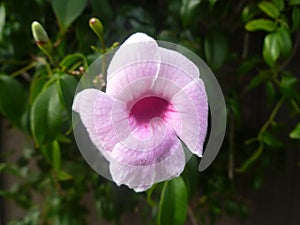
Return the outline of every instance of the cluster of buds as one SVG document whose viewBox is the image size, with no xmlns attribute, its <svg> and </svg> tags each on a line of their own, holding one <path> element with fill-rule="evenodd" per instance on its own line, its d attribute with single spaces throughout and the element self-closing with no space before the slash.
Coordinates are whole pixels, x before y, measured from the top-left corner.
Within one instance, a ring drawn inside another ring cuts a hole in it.
<svg viewBox="0 0 300 225">
<path fill-rule="evenodd" d="M 73 75 L 83 75 L 85 72 L 85 70 L 83 66 L 81 66 L 77 69 L 79 70 L 75 70 L 70 72 L 72 76 Z"/>
<path fill-rule="evenodd" d="M 103 75 L 104 74 L 100 74 L 94 77 L 96 78 L 93 79 L 93 83 L 97 88 L 101 89 L 105 87 L 106 85 L 105 79 Z"/>
</svg>

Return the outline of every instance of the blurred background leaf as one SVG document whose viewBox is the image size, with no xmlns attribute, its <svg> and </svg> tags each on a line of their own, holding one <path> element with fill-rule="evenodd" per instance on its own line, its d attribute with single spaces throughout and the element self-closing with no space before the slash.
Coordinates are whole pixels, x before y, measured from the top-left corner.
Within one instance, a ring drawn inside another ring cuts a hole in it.
<svg viewBox="0 0 300 225">
<path fill-rule="evenodd" d="M 67 30 L 70 25 L 80 16 L 86 6 L 87 2 L 87 0 L 67 0 L 63 1 L 57 0 L 51 0 L 52 6 L 53 9 L 58 19 L 61 29 L 63 32 Z"/>
</svg>

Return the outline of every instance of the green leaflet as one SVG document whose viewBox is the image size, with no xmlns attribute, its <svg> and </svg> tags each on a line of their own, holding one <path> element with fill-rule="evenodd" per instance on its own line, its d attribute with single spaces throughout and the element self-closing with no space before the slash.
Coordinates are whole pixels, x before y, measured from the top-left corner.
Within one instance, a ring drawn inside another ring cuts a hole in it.
<svg viewBox="0 0 300 225">
<path fill-rule="evenodd" d="M 165 182 L 161 195 L 160 203 L 159 207 L 158 224 L 161 225 L 183 225 L 185 221 L 187 213 L 187 189 L 185 184 L 182 178 L 180 177 L 176 177 L 178 178 L 175 178 L 170 181 Z"/>
<path fill-rule="evenodd" d="M 62 31 L 66 31 L 69 26 L 79 17 L 86 6 L 87 2 L 87 0 L 63 0 L 65 1 L 59 0 L 52 0 L 51 3 L 52 3 L 52 7 L 59 21 Z"/>
</svg>

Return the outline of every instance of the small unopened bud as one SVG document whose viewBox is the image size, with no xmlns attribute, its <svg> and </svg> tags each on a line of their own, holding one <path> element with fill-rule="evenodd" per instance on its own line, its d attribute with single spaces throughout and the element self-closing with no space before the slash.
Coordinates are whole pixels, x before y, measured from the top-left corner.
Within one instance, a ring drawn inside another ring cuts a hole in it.
<svg viewBox="0 0 300 225">
<path fill-rule="evenodd" d="M 100 39 L 104 38 L 102 37 L 103 33 L 103 26 L 99 19 L 95 18 L 91 18 L 89 21 L 89 25 L 90 27 Z"/>
<path fill-rule="evenodd" d="M 93 84 L 99 88 L 101 89 L 105 87 L 106 85 L 106 83 L 103 75 L 101 74 L 100 74 L 96 76 L 95 77 L 93 80 Z"/>
<path fill-rule="evenodd" d="M 52 49 L 52 44 L 49 38 L 47 33 L 40 23 L 35 21 L 34 21 L 31 26 L 32 30 L 32 33 L 35 41 L 37 45 L 45 54 L 50 55 L 51 55 Z"/>
<path fill-rule="evenodd" d="M 117 48 L 119 46 L 119 42 L 114 42 L 112 46 L 112 48 Z"/>
</svg>

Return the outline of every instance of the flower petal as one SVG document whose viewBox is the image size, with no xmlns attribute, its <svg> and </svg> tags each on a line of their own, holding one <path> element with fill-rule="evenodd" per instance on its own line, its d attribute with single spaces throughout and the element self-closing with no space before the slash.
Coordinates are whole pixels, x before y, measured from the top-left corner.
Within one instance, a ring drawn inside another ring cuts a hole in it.
<svg viewBox="0 0 300 225">
<path fill-rule="evenodd" d="M 117 98 L 122 97 L 124 101 L 128 100 L 124 96 L 120 94 L 124 88 L 132 84 L 134 81 L 146 78 L 146 79 L 143 85 L 144 89 L 150 88 L 159 71 L 160 63 L 160 53 L 158 49 L 158 46 L 155 40 L 145 34 L 140 33 L 136 33 L 128 38 L 120 47 L 116 52 L 111 61 L 107 72 L 108 80 L 107 84 L 106 93 L 113 96 Z"/>
<path fill-rule="evenodd" d="M 177 94 L 170 101 L 173 105 L 175 107 L 176 113 L 170 113 L 166 122 L 171 127 L 175 130 L 178 136 L 187 146 L 192 153 L 196 154 L 201 158 L 203 151 L 203 146 L 205 139 L 207 131 L 208 123 L 208 102 L 206 92 L 203 91 L 204 87 L 203 80 L 197 79 L 187 85 Z"/>
<path fill-rule="evenodd" d="M 116 100 L 110 96 L 98 90 L 94 89 L 85 89 L 77 94 L 74 99 L 73 110 L 79 113 L 80 117 L 90 136 L 91 140 L 95 145 L 107 159 L 109 158 L 108 151 L 111 151 L 116 144 L 120 141 L 120 138 L 125 138 L 129 135 L 123 132 L 116 136 L 114 132 L 112 118 L 111 113 L 114 106 L 114 116 L 115 122 L 126 120 L 127 122 L 128 115 L 125 110 L 125 105 Z"/>
<path fill-rule="evenodd" d="M 199 71 L 196 65 L 186 57 L 180 53 L 175 51 L 159 47 L 159 50 L 161 54 L 161 63 L 159 73 L 153 85 L 149 91 L 152 95 L 161 97 L 167 100 L 169 100 L 175 95 L 179 92 L 187 85 L 192 82 L 196 79 L 199 79 Z M 206 90 L 203 88 L 204 92 Z"/>
<path fill-rule="evenodd" d="M 85 90 L 78 93 L 76 95 L 73 102 L 72 109 L 73 110 L 76 112 L 80 113 L 80 112 L 84 111 L 87 106 L 93 106 L 97 95 L 99 91 L 95 89 L 85 89 Z M 89 120 L 90 117 L 86 117 L 87 120 L 83 123 L 86 124 L 89 126 L 92 126 L 92 120 Z M 88 111 L 84 113 L 89 113 L 89 111 Z M 91 110 L 90 112 L 92 112 Z"/>
<path fill-rule="evenodd" d="M 200 74 L 198 69 L 196 65 L 190 60 L 187 57 L 180 53 L 173 50 L 170 50 L 165 48 L 159 47 L 159 51 L 161 56 L 161 61 L 162 63 L 170 66 L 175 67 L 185 73 L 192 78 L 199 78 Z"/>
<path fill-rule="evenodd" d="M 143 191 L 147 189 L 155 183 L 160 181 L 167 180 L 179 175 L 183 171 L 185 164 L 185 157 L 181 142 L 180 141 L 172 129 L 166 127 L 164 138 L 160 143 L 148 151 L 138 150 L 130 148 L 124 143 L 118 143 L 113 150 L 111 155 L 114 160 L 110 160 L 110 170 L 113 180 L 119 185 L 124 184 L 138 191 Z M 155 132 L 161 133 L 159 128 L 152 130 Z M 153 135 L 152 138 L 155 139 L 158 135 Z"/>
<path fill-rule="evenodd" d="M 124 68 L 112 77 L 108 82 L 106 93 L 126 103 L 133 101 L 142 97 L 149 92 L 158 70 L 158 64 L 151 62 L 140 62 L 142 63 L 137 63 Z"/>
</svg>

